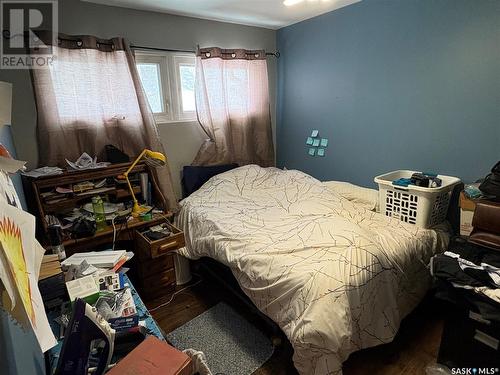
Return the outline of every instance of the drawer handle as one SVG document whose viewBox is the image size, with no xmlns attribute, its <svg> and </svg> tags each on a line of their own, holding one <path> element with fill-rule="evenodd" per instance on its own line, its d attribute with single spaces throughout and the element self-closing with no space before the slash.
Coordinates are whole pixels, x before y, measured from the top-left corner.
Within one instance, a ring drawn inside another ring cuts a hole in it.
<svg viewBox="0 0 500 375">
<path fill-rule="evenodd" d="M 162 252 L 167 251 L 169 249 L 177 246 L 177 241 L 173 241 L 162 245 L 159 247 L 159 251 Z"/>
</svg>

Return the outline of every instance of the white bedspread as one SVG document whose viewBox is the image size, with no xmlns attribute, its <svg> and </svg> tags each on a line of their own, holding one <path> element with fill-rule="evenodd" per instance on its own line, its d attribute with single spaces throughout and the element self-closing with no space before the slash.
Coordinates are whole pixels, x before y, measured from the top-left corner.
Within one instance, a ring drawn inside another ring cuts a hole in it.
<svg viewBox="0 0 500 375">
<path fill-rule="evenodd" d="M 448 234 L 443 230 L 424 230 L 368 210 L 345 199 L 311 176 L 298 171 L 286 171 L 252 165 L 239 168 L 214 177 L 200 189 L 182 202 L 178 223 L 185 232 L 187 247 L 180 252 L 188 258 L 210 257 L 230 267 L 242 289 L 262 312 L 278 323 L 294 347 L 294 365 L 301 374 L 341 374 L 342 363 L 353 351 L 392 341 L 397 332 L 400 322 L 419 302 L 429 286 L 430 277 L 426 266 L 434 253 L 441 251 L 448 245 Z"/>
</svg>

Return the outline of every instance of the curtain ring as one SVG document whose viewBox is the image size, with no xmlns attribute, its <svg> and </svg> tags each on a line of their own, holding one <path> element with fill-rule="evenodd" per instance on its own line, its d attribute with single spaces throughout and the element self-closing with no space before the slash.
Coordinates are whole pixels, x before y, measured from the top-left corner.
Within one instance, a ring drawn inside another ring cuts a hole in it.
<svg viewBox="0 0 500 375">
<path fill-rule="evenodd" d="M 233 52 L 231 55 L 232 58 L 235 58 L 236 57 L 236 53 Z"/>
<path fill-rule="evenodd" d="M 82 40 L 78 40 L 77 43 L 76 43 L 78 47 L 82 47 L 83 43 L 83 41 Z"/>
<path fill-rule="evenodd" d="M 208 59 L 211 55 L 211 53 L 210 52 L 206 52 L 205 55 Z"/>
</svg>

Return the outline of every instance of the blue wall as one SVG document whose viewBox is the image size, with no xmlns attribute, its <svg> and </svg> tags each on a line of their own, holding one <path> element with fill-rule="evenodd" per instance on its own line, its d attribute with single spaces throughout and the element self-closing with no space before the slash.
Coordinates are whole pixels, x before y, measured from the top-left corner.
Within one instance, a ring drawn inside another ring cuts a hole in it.
<svg viewBox="0 0 500 375">
<path fill-rule="evenodd" d="M 483 177 L 500 157 L 500 0 L 365 0 L 355 4 L 279 30 L 277 40 L 281 54 L 278 71 L 278 98 L 277 157 L 279 166 L 303 170 L 320 179 L 344 180 L 367 186 L 373 185 L 373 176 L 395 169 L 429 170 L 460 177 L 467 182 Z M 330 142 L 325 158 L 309 157 L 306 153 L 305 139 L 312 129 L 319 129 L 321 136 L 329 138 Z"/>
<path fill-rule="evenodd" d="M 45 367 L 43 354 L 34 333 L 31 329 L 27 330 L 22 329 L 20 325 L 14 323 L 11 317 L 4 311 L 0 309 L 0 374 L 5 375 L 41 375 L 45 374 Z M 5 126 L 0 128 L 0 143 L 6 147 L 15 159 L 16 155 L 10 132 L 10 126 Z M 12 177 L 14 184 L 22 205 L 26 209 L 26 203 L 19 174 Z"/>
</svg>

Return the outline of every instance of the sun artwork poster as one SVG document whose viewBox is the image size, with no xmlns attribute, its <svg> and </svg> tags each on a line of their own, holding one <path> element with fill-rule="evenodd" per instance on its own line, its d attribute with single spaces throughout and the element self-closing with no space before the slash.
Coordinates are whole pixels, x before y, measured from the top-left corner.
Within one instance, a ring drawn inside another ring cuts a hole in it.
<svg viewBox="0 0 500 375">
<path fill-rule="evenodd" d="M 0 287 L 1 299 L 1 307 L 24 329 L 32 328 L 43 352 L 57 344 L 55 338 L 49 325 L 38 286 L 38 277 L 44 250 L 35 238 L 35 218 L 31 215 L 18 208 L 12 206 L 0 199 L 0 277 L 3 288 Z"/>
<path fill-rule="evenodd" d="M 24 253 L 20 228 L 8 217 L 3 216 L 0 220 L 0 241 L 4 250 L 11 277 L 18 288 L 18 292 L 29 319 L 36 324 L 36 320 L 34 314 L 34 310 L 32 302 L 32 296 L 29 275 L 27 268 L 26 259 Z"/>
</svg>

